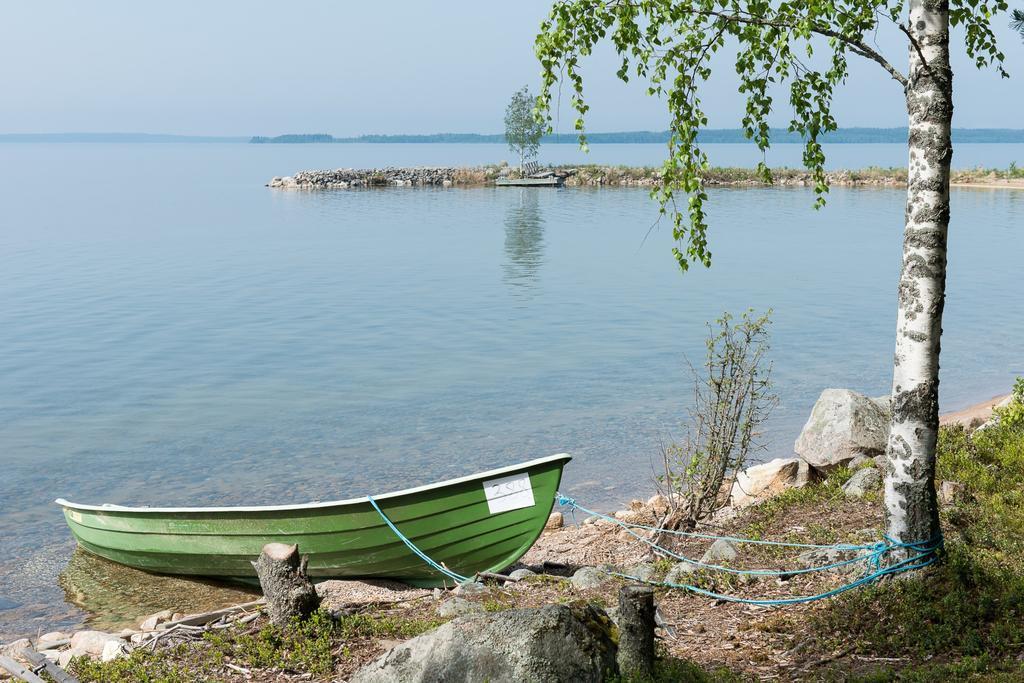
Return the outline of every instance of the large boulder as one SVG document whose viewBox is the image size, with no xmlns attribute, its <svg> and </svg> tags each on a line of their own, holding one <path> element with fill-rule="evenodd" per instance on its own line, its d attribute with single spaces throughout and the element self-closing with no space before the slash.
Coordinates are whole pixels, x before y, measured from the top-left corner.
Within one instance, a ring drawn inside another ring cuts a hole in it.
<svg viewBox="0 0 1024 683">
<path fill-rule="evenodd" d="M 733 483 L 730 495 L 732 506 L 738 508 L 748 506 L 779 494 L 788 488 L 802 486 L 808 482 L 809 468 L 808 464 L 799 458 L 777 458 L 766 463 L 750 467 L 738 473 Z"/>
<path fill-rule="evenodd" d="M 810 416 L 795 444 L 795 452 L 811 466 L 821 471 L 847 464 L 859 455 L 874 456 L 884 454 L 888 438 L 890 418 L 883 405 L 862 394 L 850 390 L 830 388 L 823 391 L 813 408 Z"/>
<path fill-rule="evenodd" d="M 617 650 L 610 621 L 606 613 L 592 606 L 570 607 L 563 605 L 549 605 L 544 607 L 464 616 L 397 646 L 356 673 L 350 683 L 409 683 L 442 681 L 449 683 L 487 681 L 491 683 L 568 682 L 599 682 L 615 675 Z"/>
</svg>

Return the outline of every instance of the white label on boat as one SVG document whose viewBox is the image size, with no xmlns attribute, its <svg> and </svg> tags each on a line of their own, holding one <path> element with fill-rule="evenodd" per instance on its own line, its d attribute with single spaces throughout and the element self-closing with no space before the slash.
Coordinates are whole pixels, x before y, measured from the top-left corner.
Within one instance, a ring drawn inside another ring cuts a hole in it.
<svg viewBox="0 0 1024 683">
<path fill-rule="evenodd" d="M 524 473 L 482 482 L 490 513 L 492 514 L 530 507 L 535 505 L 531 482 L 528 473 Z"/>
<path fill-rule="evenodd" d="M 74 521 L 78 523 L 82 523 L 82 515 L 78 512 L 73 510 L 69 510 L 68 513 L 69 517 Z"/>
</svg>

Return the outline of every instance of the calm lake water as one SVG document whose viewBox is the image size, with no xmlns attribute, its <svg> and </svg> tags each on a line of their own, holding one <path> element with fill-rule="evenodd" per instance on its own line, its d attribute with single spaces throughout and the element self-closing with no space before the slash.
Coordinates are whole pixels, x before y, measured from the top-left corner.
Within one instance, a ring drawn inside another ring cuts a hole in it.
<svg viewBox="0 0 1024 683">
<path fill-rule="evenodd" d="M 660 444 L 680 436 L 691 389 L 685 358 L 701 359 L 706 323 L 725 311 L 774 308 L 773 358 L 780 405 L 766 429 L 767 456 L 787 455 L 818 393 L 827 386 L 849 387 L 874 395 L 888 393 L 904 200 L 902 191 L 834 189 L 826 210 L 812 211 L 812 192 L 801 189 L 714 190 L 711 194 L 713 269 L 678 274 L 670 253 L 670 234 L 644 189 L 390 189 L 312 193 L 269 190 L 262 183 L 304 168 L 495 161 L 509 155 L 496 145 L 0 145 L 0 615 L 0 637 L 81 622 L 88 609 L 107 625 L 164 607 L 237 598 L 233 592 L 124 572 L 72 555 L 73 544 L 53 499 L 146 504 L 281 503 L 378 493 L 561 451 L 573 453 L 563 488 L 585 503 L 608 508 L 649 491 Z M 950 411 L 1005 391 L 1024 368 L 1024 302 L 1018 295 L 1024 240 L 1024 191 L 956 190 L 953 196 L 949 290 L 943 345 L 942 408 Z M 906 152 L 898 145 L 837 146 L 834 166 L 901 165 Z M 1024 145 L 959 146 L 959 165 L 1003 166 L 1024 158 Z M 599 163 L 658 163 L 658 145 L 607 145 L 590 155 Z M 724 145 L 711 149 L 715 163 L 746 165 L 752 157 L 748 147 Z M 576 162 L 572 146 L 550 147 L 544 160 Z"/>
</svg>

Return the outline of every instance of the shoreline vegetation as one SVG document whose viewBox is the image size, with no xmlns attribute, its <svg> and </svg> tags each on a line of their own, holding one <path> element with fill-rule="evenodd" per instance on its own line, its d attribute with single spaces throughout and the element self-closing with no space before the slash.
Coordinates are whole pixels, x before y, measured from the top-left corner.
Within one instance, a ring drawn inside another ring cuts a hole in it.
<svg viewBox="0 0 1024 683">
<path fill-rule="evenodd" d="M 266 185 L 273 188 L 314 190 L 396 186 L 478 187 L 493 184 L 498 178 L 518 178 L 518 171 L 504 163 L 471 167 L 391 167 L 366 169 L 309 170 L 271 179 Z M 543 173 L 563 177 L 567 187 L 654 187 L 661 181 L 661 168 L 650 166 L 579 165 L 552 165 L 544 168 Z M 712 167 L 704 174 L 704 182 L 709 187 L 814 187 L 813 175 L 805 169 L 779 168 L 772 170 L 772 183 L 765 183 L 754 168 Z M 905 168 L 871 167 L 857 170 L 836 170 L 825 173 L 829 186 L 842 187 L 905 187 L 907 173 Z M 952 171 L 952 186 L 994 189 L 1024 189 L 1024 169 L 1012 163 L 1007 169 L 986 168 Z"/>
<path fill-rule="evenodd" d="M 100 631 L 53 632 L 0 645 L 5 657 L 50 659 L 82 681 L 129 682 L 385 680 L 366 675 L 388 659 L 419 636 L 437 638 L 446 623 L 471 628 L 507 614 L 509 622 L 554 605 L 595 610 L 614 644 L 621 614 L 616 613 L 616 597 L 631 580 L 609 575 L 610 568 L 644 580 L 683 583 L 752 600 L 820 592 L 856 578 L 860 564 L 844 564 L 851 550 L 792 549 L 691 538 L 678 538 L 675 553 L 738 569 L 835 564 L 835 570 L 774 578 L 745 574 L 722 575 L 654 556 L 622 524 L 655 524 L 670 503 L 658 493 L 647 500 L 634 500 L 615 513 L 576 519 L 554 511 L 543 534 L 510 576 L 495 575 L 449 591 L 412 588 L 386 581 L 327 581 L 317 585 L 322 605 L 310 618 L 279 627 L 269 621 L 262 600 L 197 615 L 176 614 L 174 607 L 139 618 L 136 626 L 114 634 Z M 898 582 L 868 586 L 828 601 L 768 608 L 716 601 L 683 590 L 656 589 L 659 623 L 655 675 L 642 681 L 733 682 L 770 679 L 794 680 L 925 681 L 942 679 L 1017 680 L 1024 672 L 1018 653 L 1024 634 L 1024 566 L 1019 562 L 1021 507 L 1006 497 L 1009 490 L 1024 490 L 1024 426 L 1020 422 L 1024 383 L 1019 382 L 1014 394 L 996 397 L 944 416 L 939 448 L 939 495 L 946 538 L 945 563 Z M 734 502 L 698 531 L 729 536 L 831 544 L 865 544 L 877 539 L 882 523 L 879 459 L 863 456 L 805 479 L 794 478 L 742 506 Z M 993 408 L 1010 411 L 993 420 Z"/>
</svg>

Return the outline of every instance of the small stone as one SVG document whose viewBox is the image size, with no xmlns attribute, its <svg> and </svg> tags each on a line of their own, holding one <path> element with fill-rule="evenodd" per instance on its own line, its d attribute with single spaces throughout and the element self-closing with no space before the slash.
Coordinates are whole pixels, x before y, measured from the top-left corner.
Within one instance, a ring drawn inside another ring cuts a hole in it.
<svg viewBox="0 0 1024 683">
<path fill-rule="evenodd" d="M 631 509 L 627 510 L 621 510 L 614 513 L 614 518 L 619 521 L 628 524 L 639 524 L 649 520 L 647 515 L 643 511 L 642 505 L 640 510 L 635 510 Z"/>
<path fill-rule="evenodd" d="M 118 633 L 118 637 L 124 639 L 128 639 L 137 632 L 135 630 L 126 628 L 122 630 Z"/>
<path fill-rule="evenodd" d="M 56 647 L 58 643 L 62 645 L 65 641 L 69 641 L 71 636 L 67 632 L 53 631 L 41 635 L 37 640 L 35 645 L 37 650 L 44 650 Z"/>
<path fill-rule="evenodd" d="M 19 659 L 21 650 L 28 647 L 31 647 L 31 642 L 26 638 L 22 638 L 1 646 L 0 647 L 0 654 L 16 659 Z"/>
<path fill-rule="evenodd" d="M 869 463 L 873 463 L 873 459 L 865 455 L 859 455 L 848 463 L 848 468 L 853 469 L 858 469 L 868 464 Z"/>
<path fill-rule="evenodd" d="M 564 517 L 561 512 L 555 511 L 550 514 L 544 527 L 546 529 L 556 529 L 564 527 Z"/>
<path fill-rule="evenodd" d="M 684 584 L 692 580 L 692 575 L 696 572 L 696 568 L 693 564 L 686 562 L 679 562 L 672 567 L 666 575 L 665 582 L 675 584 Z"/>
<path fill-rule="evenodd" d="M 476 581 L 471 581 L 469 582 L 461 583 L 457 585 L 453 592 L 454 594 L 467 596 L 482 595 L 489 592 L 489 588 L 483 583 Z"/>
<path fill-rule="evenodd" d="M 184 618 L 186 614 L 179 612 L 175 612 L 172 616 L 171 620 L 172 622 L 177 621 Z"/>
<path fill-rule="evenodd" d="M 580 567 L 570 579 L 573 586 L 579 589 L 591 589 L 599 587 L 608 581 L 609 577 L 606 572 L 596 567 L 588 567 Z"/>
<path fill-rule="evenodd" d="M 858 470 L 843 486 L 842 491 L 847 498 L 863 498 L 868 492 L 877 488 L 881 485 L 881 476 L 877 469 L 872 468 Z"/>
<path fill-rule="evenodd" d="M 947 480 L 941 481 L 938 498 L 943 505 L 952 505 L 958 502 L 964 496 L 965 487 L 963 483 Z"/>
<path fill-rule="evenodd" d="M 663 515 L 669 510 L 669 502 L 667 498 L 660 494 L 656 494 L 647 500 L 646 507 L 658 515 Z"/>
<path fill-rule="evenodd" d="M 753 466 L 739 473 L 729 489 L 732 506 L 739 508 L 748 506 L 780 494 L 789 488 L 801 485 L 799 481 L 802 469 L 809 471 L 809 467 L 798 458 L 778 458 L 765 463 Z"/>
<path fill-rule="evenodd" d="M 70 648 L 85 654 L 96 656 L 100 656 L 103 652 L 108 641 L 115 640 L 121 640 L 116 636 L 106 632 L 90 630 L 77 631 L 72 637 L 70 643 Z"/>
<path fill-rule="evenodd" d="M 636 512 L 643 511 L 646 506 L 644 502 L 638 499 L 633 499 L 628 503 L 627 508 L 632 511 Z"/>
<path fill-rule="evenodd" d="M 531 570 L 527 568 L 521 568 L 515 570 L 509 574 L 510 578 L 516 581 L 521 581 L 530 577 L 536 576 L 536 573 Z"/>
<path fill-rule="evenodd" d="M 61 651 L 54 649 L 44 649 L 38 651 L 40 655 L 45 657 L 52 662 L 57 662 Z"/>
<path fill-rule="evenodd" d="M 436 610 L 438 616 L 445 618 L 456 617 L 464 614 L 481 613 L 485 611 L 484 607 L 481 604 L 458 597 L 454 597 L 439 604 Z"/>
<path fill-rule="evenodd" d="M 718 564 L 735 560 L 738 556 L 738 547 L 734 542 L 724 539 L 717 539 L 702 556 L 701 562 L 705 564 Z"/>
<path fill-rule="evenodd" d="M 623 573 L 636 578 L 642 581 L 650 581 L 654 580 L 656 571 L 653 565 L 649 563 L 642 563 L 626 569 Z"/>
<path fill-rule="evenodd" d="M 139 621 L 141 630 L 146 631 L 151 631 L 155 630 L 159 624 L 172 620 L 174 613 L 170 610 L 163 610 L 143 618 Z"/>
<path fill-rule="evenodd" d="M 118 639 L 113 640 L 108 640 L 105 644 L 100 656 L 100 660 L 103 662 L 108 662 L 118 658 L 127 654 L 124 641 Z"/>
</svg>

